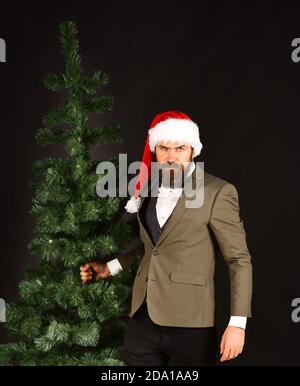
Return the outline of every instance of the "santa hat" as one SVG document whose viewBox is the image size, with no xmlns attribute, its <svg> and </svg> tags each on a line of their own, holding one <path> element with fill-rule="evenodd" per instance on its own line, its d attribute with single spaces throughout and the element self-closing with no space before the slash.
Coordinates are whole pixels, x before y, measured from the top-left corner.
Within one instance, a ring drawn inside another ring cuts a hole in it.
<svg viewBox="0 0 300 386">
<path fill-rule="evenodd" d="M 150 126 L 146 140 L 141 167 L 136 185 L 134 194 L 127 203 L 125 207 L 126 210 L 131 213 L 137 212 L 139 208 L 141 200 L 139 193 L 142 186 L 148 179 L 150 177 L 151 167 L 151 162 L 155 160 L 155 147 L 159 141 L 183 142 L 192 146 L 194 150 L 194 155 L 196 156 L 200 154 L 202 147 L 200 140 L 198 127 L 196 123 L 192 121 L 190 117 L 183 112 L 172 110 L 173 111 L 168 111 L 158 114 L 153 120 Z"/>
</svg>

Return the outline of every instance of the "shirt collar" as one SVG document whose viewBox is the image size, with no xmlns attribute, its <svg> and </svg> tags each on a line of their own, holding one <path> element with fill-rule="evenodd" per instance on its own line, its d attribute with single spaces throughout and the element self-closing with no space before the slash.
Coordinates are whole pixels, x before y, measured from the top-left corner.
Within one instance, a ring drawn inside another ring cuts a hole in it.
<svg viewBox="0 0 300 386">
<path fill-rule="evenodd" d="M 192 161 L 191 162 L 188 166 L 188 170 L 189 168 L 187 175 L 187 177 L 191 175 L 195 169 L 195 163 L 196 162 Z"/>
</svg>

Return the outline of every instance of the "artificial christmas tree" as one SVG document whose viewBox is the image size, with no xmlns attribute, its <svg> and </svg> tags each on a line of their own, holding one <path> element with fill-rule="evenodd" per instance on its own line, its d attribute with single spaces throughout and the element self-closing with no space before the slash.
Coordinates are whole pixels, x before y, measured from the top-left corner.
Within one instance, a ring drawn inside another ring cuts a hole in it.
<svg viewBox="0 0 300 386">
<path fill-rule="evenodd" d="M 99 177 L 96 173 L 96 167 L 99 162 L 91 159 L 87 146 L 121 142 L 124 129 L 119 125 L 106 125 L 95 128 L 88 127 L 87 121 L 92 114 L 99 114 L 112 110 L 113 97 L 100 95 L 100 91 L 108 82 L 108 76 L 102 72 L 96 72 L 91 78 L 84 75 L 80 56 L 76 25 L 70 21 L 60 24 L 60 38 L 65 61 L 65 72 L 61 75 L 48 75 L 45 79 L 45 86 L 51 91 L 65 91 L 66 98 L 64 106 L 49 113 L 43 118 L 44 128 L 37 131 L 36 139 L 39 144 L 45 145 L 61 143 L 66 145 L 66 158 L 48 158 L 37 161 L 33 166 L 37 179 L 31 184 L 35 192 L 31 212 L 37 221 L 33 239 L 29 245 L 29 252 L 39 259 L 37 268 L 27 268 L 25 279 L 19 285 L 20 300 L 7 306 L 7 319 L 6 326 L 10 334 L 18 336 L 19 342 L 0 345 L 0 364 L 43 365 L 123 365 L 121 358 L 124 328 L 126 324 L 133 280 L 140 258 L 138 253 L 134 264 L 119 275 L 85 285 L 80 282 L 79 267 L 84 263 L 98 259 L 105 261 L 112 259 L 125 248 L 134 235 L 136 225 L 122 219 L 126 197 L 97 197 L 96 186 Z M 110 159 L 114 164 L 118 168 L 117 159 Z"/>
</svg>

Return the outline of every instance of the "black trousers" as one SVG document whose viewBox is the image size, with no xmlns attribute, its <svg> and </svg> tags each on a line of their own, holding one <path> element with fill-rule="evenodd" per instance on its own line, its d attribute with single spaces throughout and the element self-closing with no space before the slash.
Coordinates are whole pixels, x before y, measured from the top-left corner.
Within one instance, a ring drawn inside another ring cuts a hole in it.
<svg viewBox="0 0 300 386">
<path fill-rule="evenodd" d="M 147 308 L 147 303 L 144 301 L 136 313 L 129 319 L 126 331 L 124 336 L 123 351 L 123 362 L 128 366 L 188 366 L 211 365 L 216 365 L 218 361 L 218 336 L 216 327 L 206 327 L 202 328 L 194 327 L 185 327 L 163 326 L 156 324 L 150 319 Z"/>
</svg>

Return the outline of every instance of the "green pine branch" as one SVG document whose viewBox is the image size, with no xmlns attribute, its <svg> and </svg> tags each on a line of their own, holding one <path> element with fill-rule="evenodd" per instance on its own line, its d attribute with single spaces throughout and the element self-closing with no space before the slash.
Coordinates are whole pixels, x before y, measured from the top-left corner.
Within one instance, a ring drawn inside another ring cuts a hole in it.
<svg viewBox="0 0 300 386">
<path fill-rule="evenodd" d="M 131 239 L 134 224 L 123 222 L 122 217 L 126 198 L 97 196 L 96 187 L 99 176 L 95 173 L 99 160 L 92 160 L 89 154 L 90 147 L 123 142 L 125 130 L 122 125 L 101 122 L 94 127 L 88 124 L 91 116 L 95 122 L 98 115 L 113 111 L 114 97 L 102 93 L 109 80 L 108 75 L 101 71 L 96 71 L 90 76 L 85 74 L 82 64 L 77 28 L 74 22 L 68 21 L 59 25 L 61 48 L 64 59 L 64 70 L 62 74 L 48 74 L 44 80 L 45 87 L 52 92 L 60 92 L 64 98 L 62 103 L 43 116 L 43 127 L 37 130 L 35 138 L 38 145 L 64 144 L 65 148 L 65 157 L 58 158 L 50 157 L 35 161 L 32 168 L 33 178 L 30 184 L 34 195 L 30 212 L 36 222 L 33 237 L 28 246 L 29 253 L 36 257 L 36 267 L 27 267 L 24 279 L 19 284 L 19 300 L 8 305 L 6 326 L 9 333 L 22 339 L 21 343 L 11 343 L 0 346 L 0 364 L 41 365 L 123 365 L 121 358 L 124 321 L 127 317 L 132 285 L 138 262 L 139 255 L 130 268 L 113 277 L 86 285 L 80 283 L 79 266 L 93 260 L 106 260 L 118 255 Z M 118 160 L 113 158 L 113 162 L 118 172 L 119 168 Z"/>
</svg>

